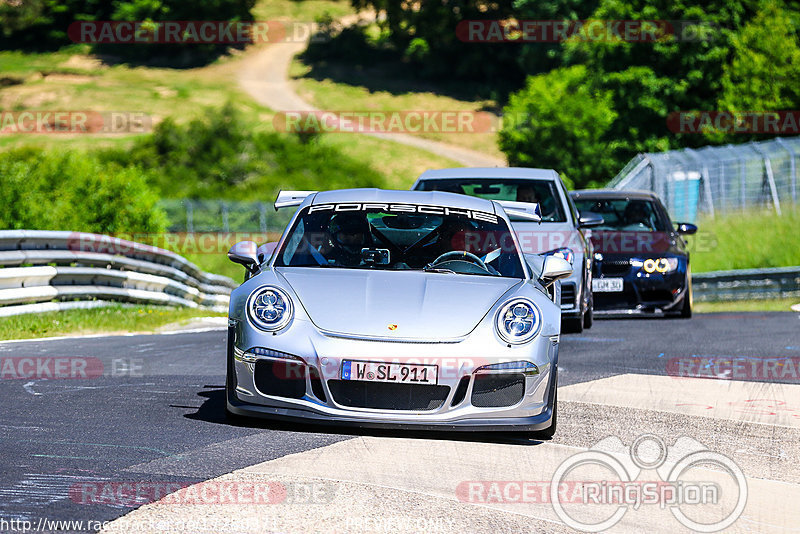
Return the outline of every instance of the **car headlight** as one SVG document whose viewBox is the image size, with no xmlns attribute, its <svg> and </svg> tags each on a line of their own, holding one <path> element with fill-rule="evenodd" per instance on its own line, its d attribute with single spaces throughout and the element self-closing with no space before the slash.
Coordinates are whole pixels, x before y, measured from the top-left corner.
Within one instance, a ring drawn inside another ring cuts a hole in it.
<svg viewBox="0 0 800 534">
<path fill-rule="evenodd" d="M 268 331 L 274 331 L 279 330 L 287 325 L 293 316 L 293 307 L 292 302 L 288 295 L 282 290 L 276 287 L 267 286 L 258 289 L 250 295 L 247 305 L 247 312 L 250 319 L 253 324 L 260 329 Z"/>
<path fill-rule="evenodd" d="M 563 247 L 550 251 L 545 254 L 559 257 L 570 263 L 571 266 L 574 262 L 574 252 L 569 247 Z"/>
<path fill-rule="evenodd" d="M 679 262 L 678 258 L 672 257 L 666 258 L 665 257 L 653 259 L 647 259 L 642 262 L 642 269 L 649 274 L 654 272 L 663 273 L 671 272 L 677 270 Z"/>
<path fill-rule="evenodd" d="M 497 314 L 496 325 L 498 333 L 503 340 L 512 344 L 519 344 L 527 342 L 534 338 L 538 333 L 541 327 L 541 313 L 537 306 L 531 302 L 525 299 L 514 299 L 501 307 Z"/>
</svg>

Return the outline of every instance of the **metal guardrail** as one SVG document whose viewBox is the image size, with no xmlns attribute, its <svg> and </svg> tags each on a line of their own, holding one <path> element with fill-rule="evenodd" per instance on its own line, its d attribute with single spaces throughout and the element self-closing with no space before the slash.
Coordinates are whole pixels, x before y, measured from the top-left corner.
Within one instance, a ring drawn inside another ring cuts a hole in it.
<svg viewBox="0 0 800 534">
<path fill-rule="evenodd" d="M 800 298 L 800 266 L 796 267 L 720 271 L 692 274 L 694 300 L 699 301 L 724 301 L 733 300 L 781 298 Z"/>
<path fill-rule="evenodd" d="M 31 304 L 59 301 L 58 309 L 75 308 L 75 301 L 93 302 L 98 299 L 192 307 L 206 307 L 216 311 L 227 311 L 230 291 L 239 285 L 227 277 L 206 273 L 180 255 L 160 248 L 97 234 L 56 231 L 6 230 L 0 232 L 0 286 L 0 316 L 34 312 L 42 308 Z"/>
</svg>

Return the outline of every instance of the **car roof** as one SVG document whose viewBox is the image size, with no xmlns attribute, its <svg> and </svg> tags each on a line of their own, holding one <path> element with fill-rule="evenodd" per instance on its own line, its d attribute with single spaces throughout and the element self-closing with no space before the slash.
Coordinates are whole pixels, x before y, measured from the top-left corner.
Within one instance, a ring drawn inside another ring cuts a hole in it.
<svg viewBox="0 0 800 534">
<path fill-rule="evenodd" d="M 575 200 L 584 199 L 627 199 L 650 200 L 658 200 L 658 196 L 653 191 L 637 190 L 596 189 L 588 189 L 586 190 L 578 190 L 570 192 L 570 196 Z"/>
<path fill-rule="evenodd" d="M 373 188 L 355 188 L 320 192 L 315 195 L 310 205 L 345 203 L 371 202 L 417 204 L 430 205 L 481 211 L 491 213 L 497 213 L 494 202 L 490 200 L 453 193 L 434 191 L 388 190 Z"/>
<path fill-rule="evenodd" d="M 466 178 L 502 178 L 523 179 L 554 180 L 558 178 L 558 173 L 552 169 L 525 168 L 519 167 L 464 167 L 460 168 L 452 168 L 431 170 L 425 171 L 417 180 L 432 180 Z"/>
</svg>

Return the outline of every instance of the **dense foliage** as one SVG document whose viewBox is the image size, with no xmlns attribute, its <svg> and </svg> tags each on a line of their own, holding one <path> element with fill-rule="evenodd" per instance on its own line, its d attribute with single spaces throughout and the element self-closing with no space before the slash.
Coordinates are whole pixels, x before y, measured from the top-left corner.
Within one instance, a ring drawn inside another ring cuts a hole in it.
<svg viewBox="0 0 800 534">
<path fill-rule="evenodd" d="M 158 197 L 148 185 L 146 173 L 136 167 L 126 167 L 101 161 L 97 155 L 83 152 L 63 152 L 24 148 L 0 153 L 0 218 L 0 229 L 42 229 L 108 233 L 131 232 L 153 233 L 163 231 L 166 221 L 164 214 L 157 206 Z"/>
<path fill-rule="evenodd" d="M 164 198 L 202 198 L 256 200 L 274 199 L 274 195 L 281 189 L 334 189 L 348 187 L 379 187 L 382 183 L 382 176 L 366 165 L 344 155 L 332 147 L 294 135 L 271 133 L 253 133 L 253 124 L 247 123 L 231 105 L 207 110 L 205 117 L 186 124 L 179 124 L 168 118 L 157 126 L 152 135 L 141 138 L 131 150 L 107 152 L 104 157 L 124 165 L 139 165 L 152 172 L 152 183 Z"/>
<path fill-rule="evenodd" d="M 88 152 L 21 148 L 0 153 L 0 229 L 57 229 L 105 233 L 135 232 L 152 233 L 163 231 L 169 222 L 157 202 L 163 199 L 179 198 L 272 201 L 279 189 L 332 189 L 350 187 L 381 187 L 383 177 L 368 166 L 345 156 L 330 146 L 288 134 L 256 133 L 231 106 L 207 110 L 205 119 L 181 125 L 170 119 L 161 122 L 152 134 L 139 138 L 131 149 L 107 149 Z"/>
<path fill-rule="evenodd" d="M 420 63 L 419 73 L 434 72 L 440 77 L 473 78 L 495 87 L 511 80 L 517 84 L 516 94 L 508 98 L 504 112 L 510 117 L 498 141 L 512 164 L 551 165 L 564 172 L 578 187 L 605 183 L 636 153 L 765 138 L 763 134 L 685 133 L 669 131 L 667 120 L 671 113 L 698 111 L 763 111 L 796 110 L 800 104 L 800 1 L 787 0 L 558 0 L 549 3 L 536 0 L 492 1 L 478 0 L 406 2 L 402 0 L 351 0 L 354 6 L 372 8 L 385 14 L 387 38 L 412 61 Z M 528 20 L 666 21 L 657 39 L 630 40 L 576 36 L 561 42 L 505 43 L 469 43 L 456 39 L 458 23 L 471 19 L 495 19 L 504 23 Z M 519 121 L 520 113 L 529 114 L 529 121 Z"/>
<path fill-rule="evenodd" d="M 608 140 L 607 132 L 618 116 L 613 108 L 611 91 L 596 91 L 587 80 L 587 69 L 580 65 L 553 70 L 546 74 L 529 78 L 525 88 L 512 96 L 505 110 L 503 129 L 499 132 L 499 146 L 509 157 L 509 165 L 558 169 L 569 182 L 587 177 L 600 178 L 615 170 L 613 156 L 614 144 Z M 531 146 L 531 139 L 536 139 L 536 144 Z"/>
<path fill-rule="evenodd" d="M 77 21 L 253 21 L 251 10 L 255 4 L 255 0 L 205 0 L 201 2 L 188 2 L 180 0 L 118 0 L 111 2 L 107 0 L 21 0 L 0 3 L 0 49 L 52 50 L 72 43 L 68 34 L 69 25 Z M 169 44 L 113 45 L 95 45 L 95 51 L 113 54 L 127 60 L 154 60 L 191 64 L 210 59 L 230 45 L 220 44 L 189 44 L 183 45 Z"/>
</svg>

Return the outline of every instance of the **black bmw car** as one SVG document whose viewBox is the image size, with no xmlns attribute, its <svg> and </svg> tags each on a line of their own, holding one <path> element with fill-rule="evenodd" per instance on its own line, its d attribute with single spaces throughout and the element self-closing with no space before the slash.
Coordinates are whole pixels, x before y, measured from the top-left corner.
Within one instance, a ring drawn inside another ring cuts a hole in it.
<svg viewBox="0 0 800 534">
<path fill-rule="evenodd" d="M 689 318 L 692 313 L 692 295 L 689 253 L 682 235 L 696 233 L 697 226 L 687 223 L 672 223 L 664 206 L 655 194 L 646 191 L 596 190 L 581 190 L 570 193 L 579 213 L 593 212 L 602 216 L 605 223 L 591 230 L 591 240 L 594 247 L 594 261 L 592 286 L 595 314 L 642 314 L 673 315 Z"/>
</svg>

